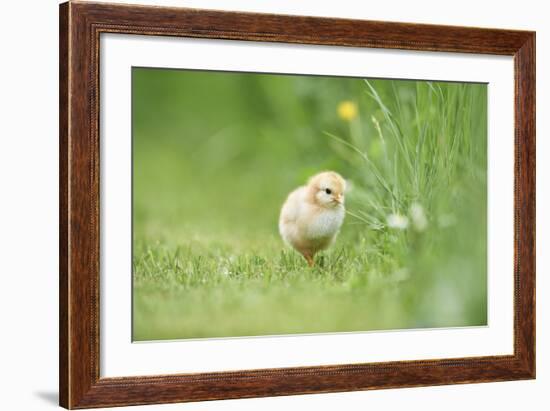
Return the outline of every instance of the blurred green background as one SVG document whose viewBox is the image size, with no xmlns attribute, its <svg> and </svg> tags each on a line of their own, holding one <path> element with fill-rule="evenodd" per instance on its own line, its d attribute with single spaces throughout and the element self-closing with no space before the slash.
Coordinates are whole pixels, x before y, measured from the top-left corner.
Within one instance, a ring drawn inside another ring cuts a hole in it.
<svg viewBox="0 0 550 411">
<path fill-rule="evenodd" d="M 133 153 L 133 340 L 169 339 L 485 325 L 487 321 L 486 247 L 487 85 L 431 82 L 132 68 Z M 287 194 L 317 172 L 330 169 L 341 173 L 351 184 L 345 202 L 349 213 L 335 245 L 317 257 L 317 267 L 309 268 L 301 256 L 284 245 L 277 232 L 278 214 Z"/>
</svg>

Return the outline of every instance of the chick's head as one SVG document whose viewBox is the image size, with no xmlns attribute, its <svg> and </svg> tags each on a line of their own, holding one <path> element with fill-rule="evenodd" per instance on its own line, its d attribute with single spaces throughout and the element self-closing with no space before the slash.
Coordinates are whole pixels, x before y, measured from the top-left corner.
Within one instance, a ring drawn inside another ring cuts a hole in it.
<svg viewBox="0 0 550 411">
<path fill-rule="evenodd" d="M 331 171 L 327 171 L 318 174 L 310 178 L 308 185 L 311 197 L 316 204 L 325 208 L 333 208 L 343 206 L 344 202 L 344 194 L 346 187 L 345 181 L 338 173 Z"/>
</svg>

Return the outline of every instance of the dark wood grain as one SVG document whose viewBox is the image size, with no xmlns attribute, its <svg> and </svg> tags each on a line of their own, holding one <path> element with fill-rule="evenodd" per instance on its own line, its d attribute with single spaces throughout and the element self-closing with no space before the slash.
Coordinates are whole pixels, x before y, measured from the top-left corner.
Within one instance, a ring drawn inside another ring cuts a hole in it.
<svg viewBox="0 0 550 411">
<path fill-rule="evenodd" d="M 535 36 L 533 32 L 338 19 L 222 12 L 189 9 L 71 2 L 60 5 L 60 382 L 60 404 L 67 408 L 82 408 L 267 396 L 496 381 L 535 378 Z M 100 378 L 99 367 L 99 154 L 99 60 L 100 34 L 107 32 L 165 36 L 264 41 L 310 44 L 448 52 L 481 53 L 515 56 L 515 242 L 514 355 L 506 356 L 291 368 L 146 377 Z"/>
<path fill-rule="evenodd" d="M 69 402 L 68 394 L 69 376 L 69 350 L 68 343 L 69 339 L 68 316 L 69 298 L 68 275 L 68 183 L 68 135 L 69 131 L 68 118 L 69 99 L 68 94 L 68 74 L 69 70 L 68 61 L 68 3 L 60 5 L 59 26 L 59 132 L 59 249 L 59 303 L 60 307 L 59 316 L 59 403 L 66 406 Z"/>
<path fill-rule="evenodd" d="M 515 101 L 515 140 L 516 144 L 515 153 L 515 225 L 516 229 L 515 242 L 515 285 L 516 289 L 515 302 L 515 323 L 516 355 L 535 376 L 535 281 L 536 263 L 535 252 L 536 210 L 535 173 L 536 169 L 535 158 L 535 94 L 535 33 L 530 37 L 515 54 L 515 80 L 516 84 Z"/>
</svg>

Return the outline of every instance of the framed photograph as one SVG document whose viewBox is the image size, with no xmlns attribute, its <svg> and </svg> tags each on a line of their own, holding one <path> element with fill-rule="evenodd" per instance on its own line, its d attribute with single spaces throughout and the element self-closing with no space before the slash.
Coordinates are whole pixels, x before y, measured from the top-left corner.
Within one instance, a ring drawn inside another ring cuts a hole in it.
<svg viewBox="0 0 550 411">
<path fill-rule="evenodd" d="M 535 378 L 535 32 L 94 3 L 70 2 L 60 5 L 60 404 L 69 409 L 528 379 Z"/>
</svg>

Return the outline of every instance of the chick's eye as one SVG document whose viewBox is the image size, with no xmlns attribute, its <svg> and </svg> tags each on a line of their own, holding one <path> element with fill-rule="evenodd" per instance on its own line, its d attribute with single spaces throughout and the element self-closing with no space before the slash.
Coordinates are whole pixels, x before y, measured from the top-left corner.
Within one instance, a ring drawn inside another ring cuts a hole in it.
<svg viewBox="0 0 550 411">
<path fill-rule="evenodd" d="M 325 190 L 326 194 L 330 194 L 329 195 L 333 192 L 328 188 L 326 189 Z"/>
</svg>

